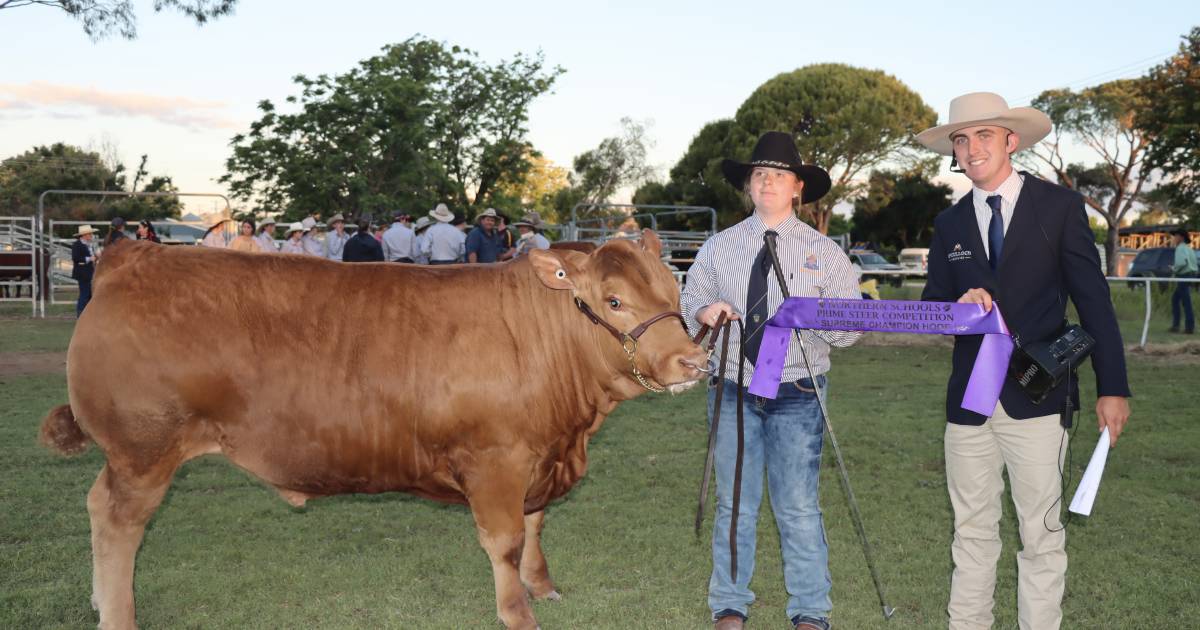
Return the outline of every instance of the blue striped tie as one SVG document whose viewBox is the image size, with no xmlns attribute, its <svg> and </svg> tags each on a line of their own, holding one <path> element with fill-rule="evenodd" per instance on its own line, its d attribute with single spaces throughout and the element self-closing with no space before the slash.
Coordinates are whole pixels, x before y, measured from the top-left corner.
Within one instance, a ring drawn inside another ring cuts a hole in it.
<svg viewBox="0 0 1200 630">
<path fill-rule="evenodd" d="M 993 271 L 997 270 L 1001 255 L 1003 244 L 1004 235 L 1003 220 L 1001 213 L 1001 203 L 1002 199 L 1000 195 L 993 195 L 986 198 L 986 202 L 992 210 L 992 217 L 989 224 L 988 232 L 989 250 L 990 254 L 989 258 L 990 266 Z"/>
</svg>

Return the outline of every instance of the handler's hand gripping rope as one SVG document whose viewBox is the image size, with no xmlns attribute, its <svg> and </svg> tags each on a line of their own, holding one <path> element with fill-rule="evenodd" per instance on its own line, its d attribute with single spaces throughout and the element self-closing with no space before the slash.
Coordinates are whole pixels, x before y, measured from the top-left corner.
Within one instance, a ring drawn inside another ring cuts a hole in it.
<svg viewBox="0 0 1200 630">
<path fill-rule="evenodd" d="M 847 497 L 853 522 L 863 547 L 864 554 L 877 592 L 885 621 L 894 615 L 895 609 L 888 605 L 880 577 L 875 565 L 870 544 L 866 535 L 861 516 L 850 482 L 841 451 L 835 436 L 821 389 L 818 385 L 799 330 L 794 331 L 807 371 L 813 380 L 814 389 L 827 433 L 835 456 L 843 489 Z M 790 298 L 790 294 L 784 278 L 781 264 L 778 256 L 774 232 L 769 231 L 764 234 L 764 241 L 769 253 L 774 271 L 784 299 Z"/>
</svg>

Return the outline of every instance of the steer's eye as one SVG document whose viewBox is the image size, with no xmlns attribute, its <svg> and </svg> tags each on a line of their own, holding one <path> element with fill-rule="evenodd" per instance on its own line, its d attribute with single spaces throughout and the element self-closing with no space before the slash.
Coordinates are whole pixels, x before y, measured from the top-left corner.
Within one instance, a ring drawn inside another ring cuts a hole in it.
<svg viewBox="0 0 1200 630">
<path fill-rule="evenodd" d="M 620 309 L 622 304 L 619 298 L 615 297 L 609 297 L 608 303 L 611 309 L 615 311 Z"/>
</svg>

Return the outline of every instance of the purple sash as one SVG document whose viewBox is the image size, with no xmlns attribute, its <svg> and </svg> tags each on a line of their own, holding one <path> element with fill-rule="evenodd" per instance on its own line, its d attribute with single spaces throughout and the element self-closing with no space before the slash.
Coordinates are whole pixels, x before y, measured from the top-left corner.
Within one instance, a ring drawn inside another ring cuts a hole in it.
<svg viewBox="0 0 1200 630">
<path fill-rule="evenodd" d="M 984 335 L 962 402 L 962 408 L 988 416 L 993 413 L 998 400 L 1013 348 L 1011 335 L 996 305 L 989 314 L 978 304 L 882 300 L 855 300 L 793 297 L 787 299 L 765 326 L 757 364 L 748 391 L 762 397 L 775 399 L 793 329 L 893 332 L 952 335 Z"/>
</svg>

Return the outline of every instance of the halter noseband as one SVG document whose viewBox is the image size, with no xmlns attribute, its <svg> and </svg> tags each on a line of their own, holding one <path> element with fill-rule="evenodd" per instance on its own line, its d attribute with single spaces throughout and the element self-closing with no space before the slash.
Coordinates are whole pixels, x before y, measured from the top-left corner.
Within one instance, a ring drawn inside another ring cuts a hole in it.
<svg viewBox="0 0 1200 630">
<path fill-rule="evenodd" d="M 593 324 L 598 325 L 605 329 L 620 343 L 629 361 L 634 378 L 647 390 L 658 393 L 666 391 L 663 387 L 650 383 L 641 372 L 636 363 L 636 353 L 638 346 L 638 339 L 652 325 L 664 319 L 673 317 L 677 318 L 686 331 L 686 325 L 682 314 L 675 311 L 667 311 L 654 316 L 641 323 L 628 333 L 622 332 L 606 321 L 598 316 L 586 302 L 578 296 L 574 296 L 575 305 Z"/>
</svg>

